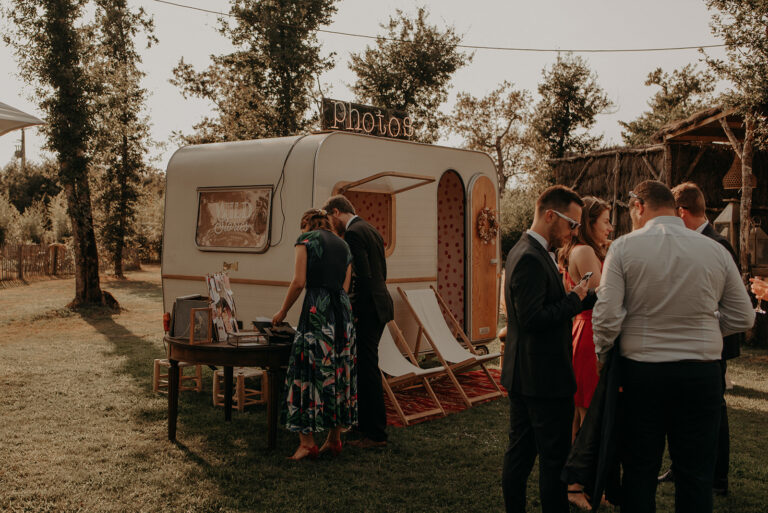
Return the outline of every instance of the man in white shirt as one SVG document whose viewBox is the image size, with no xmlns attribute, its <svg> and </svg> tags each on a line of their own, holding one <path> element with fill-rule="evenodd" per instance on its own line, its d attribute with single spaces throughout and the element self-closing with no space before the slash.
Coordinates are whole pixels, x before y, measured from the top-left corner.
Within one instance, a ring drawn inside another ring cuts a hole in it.
<svg viewBox="0 0 768 513">
<path fill-rule="evenodd" d="M 621 409 L 622 413 L 619 452 L 624 470 L 622 513 L 654 512 L 657 481 L 666 436 L 675 471 L 676 511 L 703 513 L 712 512 L 712 488 L 722 397 L 720 364 L 723 336 L 748 330 L 753 324 L 755 314 L 735 264 L 728 251 L 711 239 L 686 228 L 681 219 L 675 216 L 675 200 L 670 190 L 659 181 L 645 181 L 630 192 L 629 205 L 634 231 L 616 240 L 608 251 L 593 313 L 594 342 L 598 356 L 602 358 L 620 335 Z"/>
</svg>

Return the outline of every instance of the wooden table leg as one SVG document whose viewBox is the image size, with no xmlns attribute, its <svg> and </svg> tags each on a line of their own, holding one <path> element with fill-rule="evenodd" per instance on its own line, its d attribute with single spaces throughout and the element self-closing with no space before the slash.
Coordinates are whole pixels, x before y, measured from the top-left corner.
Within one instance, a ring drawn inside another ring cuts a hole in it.
<svg viewBox="0 0 768 513">
<path fill-rule="evenodd" d="M 229 366 L 224 366 L 224 397 L 225 421 L 231 421 L 232 409 L 233 381 L 233 367 Z"/>
<path fill-rule="evenodd" d="M 176 431 L 178 408 L 179 380 L 179 372 L 178 361 L 171 359 L 169 360 L 170 366 L 168 376 L 168 437 L 170 441 L 176 441 Z"/>
<path fill-rule="evenodd" d="M 284 378 L 284 371 L 279 367 L 268 369 L 268 393 L 267 412 L 268 432 L 267 445 L 270 450 L 276 448 L 276 441 L 278 420 L 278 416 L 280 408 L 280 401 Z"/>
</svg>

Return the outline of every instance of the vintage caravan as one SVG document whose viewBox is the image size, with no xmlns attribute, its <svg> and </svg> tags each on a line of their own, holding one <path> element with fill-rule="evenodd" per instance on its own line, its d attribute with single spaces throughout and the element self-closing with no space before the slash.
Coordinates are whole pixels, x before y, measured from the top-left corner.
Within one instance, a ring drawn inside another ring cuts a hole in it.
<svg viewBox="0 0 768 513">
<path fill-rule="evenodd" d="M 494 163 L 484 153 L 344 132 L 325 132 L 300 136 L 183 147 L 174 154 L 167 167 L 162 269 L 164 310 L 169 312 L 176 296 L 207 292 L 204 275 L 224 270 L 229 272 L 239 317 L 248 328 L 252 319 L 271 316 L 279 309 L 292 276 L 295 242 L 300 233 L 299 220 L 306 209 L 322 207 L 329 195 L 344 193 L 356 207 L 357 213 L 378 228 L 385 240 L 388 266 L 388 282 L 395 305 L 396 320 L 412 344 L 416 337 L 416 326 L 396 289 L 436 287 L 475 345 L 494 339 L 497 325 L 500 252 L 495 217 L 499 197 Z M 301 300 L 292 308 L 287 320 L 295 325 L 300 311 Z"/>
</svg>

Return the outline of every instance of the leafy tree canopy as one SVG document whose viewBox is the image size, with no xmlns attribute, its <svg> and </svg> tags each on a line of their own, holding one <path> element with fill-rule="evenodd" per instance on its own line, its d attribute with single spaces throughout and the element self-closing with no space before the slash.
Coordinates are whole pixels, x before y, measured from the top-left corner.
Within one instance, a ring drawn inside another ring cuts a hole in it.
<svg viewBox="0 0 768 513">
<path fill-rule="evenodd" d="M 195 134 L 181 137 L 186 143 L 194 143 L 250 139 L 291 135 L 306 129 L 313 120 L 309 112 L 314 97 L 313 86 L 322 72 L 333 67 L 332 56 L 322 57 L 316 35 L 317 28 L 331 23 L 331 17 L 336 11 L 335 0 L 231 0 L 230 14 L 233 20 L 221 20 L 220 32 L 231 40 L 236 49 L 233 53 L 211 57 L 212 64 L 204 71 L 197 71 L 182 59 L 173 71 L 172 83 L 181 88 L 184 97 L 197 97 L 212 101 L 218 116 L 205 118 L 195 126 Z"/>
<path fill-rule="evenodd" d="M 729 81 L 734 86 L 722 97 L 724 104 L 736 107 L 755 124 L 756 132 L 755 144 L 765 147 L 768 142 L 768 128 L 766 121 L 768 110 L 768 0 L 707 0 L 708 9 L 713 10 L 711 26 L 712 32 L 726 44 L 726 59 L 716 59 L 707 57 L 706 61 L 719 78 Z"/>
<path fill-rule="evenodd" d="M 619 121 L 623 128 L 622 137 L 625 143 L 632 146 L 649 144 L 653 134 L 666 124 L 686 118 L 698 111 L 711 106 L 712 96 L 715 86 L 715 77 L 710 71 L 697 69 L 695 65 L 689 64 L 678 70 L 675 70 L 670 74 L 658 68 L 649 73 L 645 82 L 645 86 L 658 86 L 659 89 L 648 102 L 649 110 L 640 115 L 636 120 L 628 122 Z"/>
<path fill-rule="evenodd" d="M 61 189 L 58 183 L 57 175 L 58 167 L 55 162 L 47 160 L 39 164 L 28 162 L 23 170 L 18 161 L 14 161 L 5 166 L 0 175 L 0 192 L 5 192 L 7 198 L 19 212 L 23 212 L 26 208 L 34 203 L 42 200 L 47 203 L 49 199 L 59 194 Z"/>
<path fill-rule="evenodd" d="M 486 152 L 490 155 L 496 165 L 498 182 L 500 190 L 505 190 L 510 177 L 524 172 L 524 161 L 530 154 L 526 133 L 526 124 L 530 115 L 529 106 L 531 102 L 530 94 L 523 90 L 515 90 L 512 83 L 505 81 L 497 88 L 481 99 L 464 92 L 459 93 L 451 117 L 446 119 L 448 129 L 462 137 L 466 148 Z"/>
<path fill-rule="evenodd" d="M 433 142 L 438 139 L 439 127 L 442 117 L 438 109 L 447 98 L 451 78 L 456 70 L 470 62 L 473 56 L 460 52 L 457 46 L 461 39 L 452 26 L 443 30 L 427 21 L 429 14 L 426 8 L 420 6 L 414 18 L 410 18 L 400 10 L 381 27 L 386 30 L 386 35 L 378 37 L 374 48 L 368 47 L 362 52 L 351 54 L 349 67 L 357 76 L 356 82 L 351 86 L 359 102 L 386 108 L 407 111 L 413 116 L 417 139 L 423 142 Z"/>
<path fill-rule="evenodd" d="M 587 131 L 595 125 L 597 115 L 605 112 L 614 105 L 597 82 L 597 75 L 591 71 L 584 58 L 568 53 L 564 55 L 558 55 L 556 62 L 549 68 L 542 70 L 542 81 L 537 88 L 541 98 L 536 107 L 532 125 L 534 131 L 545 143 L 548 158 L 560 158 L 569 153 L 581 153 L 594 149 L 601 143 L 602 136 L 593 136 Z"/>
</svg>

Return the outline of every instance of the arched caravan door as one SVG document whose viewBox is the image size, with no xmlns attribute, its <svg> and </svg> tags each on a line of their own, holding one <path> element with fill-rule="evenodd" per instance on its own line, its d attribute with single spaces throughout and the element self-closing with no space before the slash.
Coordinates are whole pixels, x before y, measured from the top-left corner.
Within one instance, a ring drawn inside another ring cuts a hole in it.
<svg viewBox="0 0 768 513">
<path fill-rule="evenodd" d="M 466 255 L 465 234 L 465 191 L 463 182 L 458 173 L 452 170 L 447 170 L 440 178 L 437 189 L 437 226 L 438 230 L 437 261 L 437 284 L 438 290 L 456 320 L 466 331 L 465 318 L 465 259 Z"/>
<path fill-rule="evenodd" d="M 469 181 L 468 188 L 467 229 L 467 244 L 469 255 L 469 263 L 467 267 L 469 276 L 467 290 L 468 318 L 466 323 L 467 333 L 472 341 L 493 339 L 496 333 L 498 309 L 498 302 L 497 280 L 499 260 L 499 249 L 498 235 L 489 241 L 483 240 L 478 229 L 478 217 L 485 207 L 496 213 L 498 207 L 496 189 L 492 181 L 485 175 L 477 174 Z"/>
</svg>

